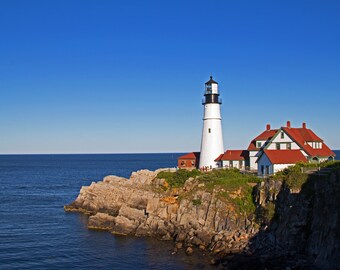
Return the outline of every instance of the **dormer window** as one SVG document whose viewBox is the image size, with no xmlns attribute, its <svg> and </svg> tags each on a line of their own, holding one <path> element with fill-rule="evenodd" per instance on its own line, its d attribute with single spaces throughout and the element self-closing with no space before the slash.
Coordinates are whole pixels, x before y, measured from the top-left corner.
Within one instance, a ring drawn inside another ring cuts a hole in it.
<svg viewBox="0 0 340 270">
<path fill-rule="evenodd" d="M 261 142 L 257 142 L 257 148 L 261 148 L 262 147 L 262 143 Z"/>
<path fill-rule="evenodd" d="M 313 142 L 312 145 L 313 148 L 316 149 L 321 149 L 322 147 L 322 142 Z"/>
</svg>

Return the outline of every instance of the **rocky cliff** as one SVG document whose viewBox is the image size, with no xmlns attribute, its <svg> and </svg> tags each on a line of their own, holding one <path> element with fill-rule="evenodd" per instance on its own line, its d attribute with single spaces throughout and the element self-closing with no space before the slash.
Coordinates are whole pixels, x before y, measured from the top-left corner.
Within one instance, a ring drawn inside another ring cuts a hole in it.
<svg viewBox="0 0 340 270">
<path fill-rule="evenodd" d="M 231 268 L 248 269 L 250 265 L 256 269 L 281 269 L 285 267 L 291 269 L 340 269 L 340 175 L 340 171 L 321 174 L 317 173 L 307 176 L 304 184 L 300 187 L 293 187 L 285 181 L 275 180 L 267 180 L 259 184 L 254 191 L 255 199 L 257 206 L 257 216 L 261 221 L 263 226 L 257 235 L 249 240 L 248 248 L 250 256 L 242 252 L 224 263 Z"/>
<path fill-rule="evenodd" d="M 257 184 L 253 189 L 252 195 L 256 207 L 253 215 L 240 210 L 235 203 L 246 199 L 242 189 L 238 187 L 228 190 L 218 185 L 212 187 L 197 178 L 190 178 L 179 188 L 171 188 L 165 179 L 156 178 L 159 171 L 142 170 L 133 173 L 129 179 L 113 176 L 107 176 L 101 181 L 81 188 L 80 193 L 74 202 L 65 207 L 65 211 L 74 211 L 83 212 L 89 215 L 88 228 L 107 230 L 115 234 L 157 237 L 162 240 L 175 240 L 174 251 L 184 247 L 187 254 L 191 254 L 195 248 L 206 250 L 218 256 L 224 266 L 229 269 L 282 269 L 282 267 L 293 269 L 336 269 L 340 264 L 340 171 L 332 172 L 325 175 L 306 175 L 302 186 L 290 185 L 287 179 L 270 179 Z"/>
<path fill-rule="evenodd" d="M 94 229 L 104 229 L 116 234 L 157 237 L 162 240 L 175 240 L 175 250 L 183 247 L 189 255 L 193 250 L 193 246 L 203 250 L 207 249 L 215 254 L 245 251 L 249 238 L 257 233 L 257 227 L 254 222 L 236 211 L 234 206 L 222 200 L 220 194 L 221 190 L 215 189 L 206 189 L 203 184 L 190 177 L 181 188 L 169 188 L 166 180 L 157 178 L 158 171 L 141 170 L 133 173 L 129 179 L 113 176 L 107 176 L 101 181 L 81 188 L 80 193 L 76 200 L 65 208 L 66 211 L 77 211 L 89 214 L 88 227 Z M 236 191 L 234 196 L 238 196 Z"/>
</svg>

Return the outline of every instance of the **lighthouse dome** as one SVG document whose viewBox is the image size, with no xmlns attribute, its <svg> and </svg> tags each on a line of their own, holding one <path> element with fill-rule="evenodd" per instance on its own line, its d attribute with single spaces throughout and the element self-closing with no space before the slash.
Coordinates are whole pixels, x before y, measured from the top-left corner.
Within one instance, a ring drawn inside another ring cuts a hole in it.
<svg viewBox="0 0 340 270">
<path fill-rule="evenodd" d="M 219 84 L 217 82 L 213 80 L 213 76 L 210 76 L 209 82 L 208 80 L 205 84 L 208 85 L 215 84 Z"/>
</svg>

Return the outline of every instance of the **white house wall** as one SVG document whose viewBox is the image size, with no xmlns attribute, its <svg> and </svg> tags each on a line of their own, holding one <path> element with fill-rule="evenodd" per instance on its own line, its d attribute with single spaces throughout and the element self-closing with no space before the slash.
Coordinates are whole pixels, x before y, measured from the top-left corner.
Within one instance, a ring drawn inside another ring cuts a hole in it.
<svg viewBox="0 0 340 270">
<path fill-rule="evenodd" d="M 274 139 L 273 142 L 282 142 L 280 143 L 287 142 L 293 142 L 293 140 L 283 131 L 278 131 L 278 133 Z M 283 132 L 284 134 L 284 138 L 281 138 L 281 133 Z"/>
<path fill-rule="evenodd" d="M 245 163 L 245 161 L 242 161 L 242 165 L 240 168 L 239 163 L 239 161 L 233 160 L 234 161 L 224 160 L 222 162 L 222 166 L 225 168 L 231 168 L 244 169 Z M 232 164 L 229 163 L 231 162 Z"/>
<path fill-rule="evenodd" d="M 274 173 L 276 173 L 285 169 L 289 167 L 289 166 L 293 166 L 296 164 L 275 164 L 273 165 L 274 167 Z"/>
<path fill-rule="evenodd" d="M 249 151 L 249 164 L 250 170 L 257 170 L 257 165 L 256 161 L 258 157 L 256 156 L 259 151 Z"/>
<path fill-rule="evenodd" d="M 264 140 L 257 140 L 255 144 L 256 148 L 262 148 L 266 143 L 268 141 Z M 261 145 L 262 146 L 258 147 L 258 143 L 261 143 Z"/>
<path fill-rule="evenodd" d="M 280 150 L 286 150 L 288 149 L 286 143 L 290 143 L 291 145 L 291 150 L 296 150 L 301 148 L 283 131 L 280 131 L 270 144 L 268 145 L 267 149 L 270 150 L 276 150 L 276 143 L 280 143 Z M 281 138 L 281 132 L 285 133 L 284 134 L 284 138 Z"/>
<path fill-rule="evenodd" d="M 286 142 L 280 142 L 280 150 L 288 150 L 286 143 L 290 143 L 288 141 Z M 270 150 L 276 150 L 276 143 L 278 143 L 274 141 L 271 143 L 270 144 L 267 149 Z M 300 148 L 295 142 L 291 142 L 291 148 L 289 149 L 294 150 L 300 150 Z"/>
</svg>

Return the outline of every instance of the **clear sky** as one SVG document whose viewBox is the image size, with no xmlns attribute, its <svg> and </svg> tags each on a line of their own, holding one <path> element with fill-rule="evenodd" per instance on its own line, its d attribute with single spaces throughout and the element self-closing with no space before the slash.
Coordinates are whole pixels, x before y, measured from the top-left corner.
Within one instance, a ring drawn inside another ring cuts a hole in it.
<svg viewBox="0 0 340 270">
<path fill-rule="evenodd" d="M 144 1 L 29 0 L 0 0 L 0 153 L 111 153 L 154 152 L 183 152 L 200 150 L 203 109 L 201 102 L 205 83 L 212 74 L 219 85 L 223 101 L 222 108 L 224 144 L 226 149 L 241 149 L 247 147 L 251 139 L 264 130 L 268 122 L 274 127 L 283 126 L 289 119 L 295 127 L 305 122 L 333 149 L 340 149 L 340 1 L 334 0 L 231 1 L 221 0 L 199 1 L 170 0 Z"/>
</svg>

